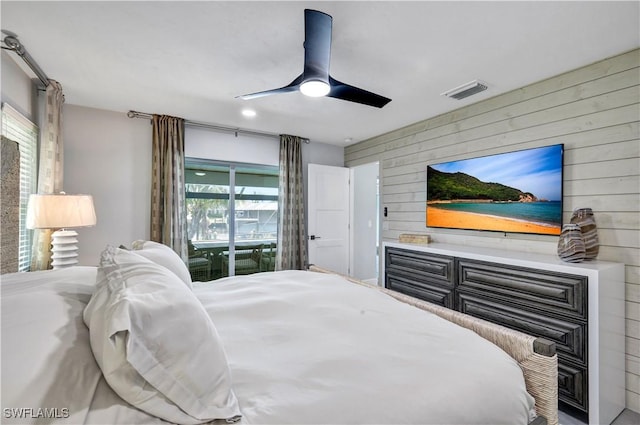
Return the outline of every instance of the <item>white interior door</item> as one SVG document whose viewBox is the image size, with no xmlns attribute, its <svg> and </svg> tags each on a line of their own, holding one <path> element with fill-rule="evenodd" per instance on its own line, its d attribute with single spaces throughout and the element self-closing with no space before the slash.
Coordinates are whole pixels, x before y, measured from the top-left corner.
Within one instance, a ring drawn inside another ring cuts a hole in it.
<svg viewBox="0 0 640 425">
<path fill-rule="evenodd" d="M 309 263 L 313 264 L 344 274 L 349 274 L 349 172 L 348 168 L 308 164 L 308 229 Z"/>
</svg>

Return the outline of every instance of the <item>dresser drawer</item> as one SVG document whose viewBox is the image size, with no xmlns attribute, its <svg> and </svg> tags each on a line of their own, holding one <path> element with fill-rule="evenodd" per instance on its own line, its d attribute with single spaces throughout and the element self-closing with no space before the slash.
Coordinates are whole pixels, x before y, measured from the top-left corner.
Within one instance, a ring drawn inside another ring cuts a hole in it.
<svg viewBox="0 0 640 425">
<path fill-rule="evenodd" d="M 535 336 L 550 340 L 556 343 L 559 360 L 567 359 L 583 365 L 587 364 L 587 347 L 586 343 L 587 329 L 586 324 L 547 316 L 543 313 L 539 314 L 506 305 L 504 303 L 463 291 L 458 291 L 457 300 L 457 309 L 461 312 Z"/>
<path fill-rule="evenodd" d="M 385 271 L 387 275 L 391 275 L 395 277 L 404 277 L 425 282 L 433 283 L 453 288 L 455 284 L 455 270 L 453 257 L 444 256 L 416 251 L 403 250 L 387 247 L 385 258 Z"/>
<path fill-rule="evenodd" d="M 571 406 L 587 412 L 588 400 L 587 393 L 588 395 L 587 373 L 585 368 L 565 363 L 559 363 L 558 368 L 558 386 L 559 400 Z"/>
<path fill-rule="evenodd" d="M 547 272 L 540 270 L 509 266 L 472 260 L 460 259 L 457 264 L 459 283 L 459 289 L 486 295 L 499 299 L 509 304 L 516 303 L 534 312 L 548 312 L 556 315 L 587 320 L 587 278 L 583 276 Z"/>
<path fill-rule="evenodd" d="M 427 285 L 414 279 L 391 275 L 388 272 L 385 282 L 386 288 L 391 289 L 410 296 L 421 299 L 425 301 L 452 309 L 454 306 L 454 293 L 452 289 L 436 285 Z"/>
</svg>

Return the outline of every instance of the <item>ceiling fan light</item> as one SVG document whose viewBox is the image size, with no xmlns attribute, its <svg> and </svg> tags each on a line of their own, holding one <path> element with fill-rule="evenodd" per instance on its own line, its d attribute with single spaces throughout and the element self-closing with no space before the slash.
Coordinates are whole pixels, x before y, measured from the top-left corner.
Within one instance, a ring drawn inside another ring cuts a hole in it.
<svg viewBox="0 0 640 425">
<path fill-rule="evenodd" d="M 317 80 L 310 80 L 302 83 L 299 88 L 302 94 L 311 97 L 320 97 L 325 96 L 329 93 L 330 89 L 329 84 L 323 81 Z"/>
</svg>

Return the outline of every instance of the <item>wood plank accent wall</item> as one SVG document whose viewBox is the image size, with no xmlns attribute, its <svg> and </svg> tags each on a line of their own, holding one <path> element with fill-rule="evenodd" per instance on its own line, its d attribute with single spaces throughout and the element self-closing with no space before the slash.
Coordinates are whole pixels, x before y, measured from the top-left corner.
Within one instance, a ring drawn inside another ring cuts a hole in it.
<svg viewBox="0 0 640 425">
<path fill-rule="evenodd" d="M 564 170 L 564 221 L 568 222 L 574 207 L 589 207 L 593 209 L 597 224 L 600 243 L 599 259 L 625 263 L 626 280 L 626 405 L 630 409 L 640 413 L 640 49 L 631 51 L 411 125 L 358 143 L 345 148 L 345 166 L 349 167 L 379 161 L 381 167 L 380 182 L 382 206 L 388 208 L 388 217 L 383 218 L 383 241 L 396 241 L 401 233 L 430 234 L 434 241 L 551 254 L 556 254 L 558 237 L 425 228 L 426 168 L 428 164 L 468 158 L 560 143 L 565 147 Z"/>
</svg>

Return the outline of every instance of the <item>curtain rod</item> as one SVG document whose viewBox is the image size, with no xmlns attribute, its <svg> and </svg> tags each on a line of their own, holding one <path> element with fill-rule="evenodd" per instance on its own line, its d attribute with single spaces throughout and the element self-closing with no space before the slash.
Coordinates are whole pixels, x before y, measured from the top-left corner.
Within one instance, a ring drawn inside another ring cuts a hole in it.
<svg viewBox="0 0 640 425">
<path fill-rule="evenodd" d="M 192 127 L 204 128 L 219 131 L 235 133 L 236 137 L 239 133 L 244 134 L 264 137 L 277 138 L 279 139 L 280 135 L 273 133 L 263 132 L 232 127 L 228 127 L 219 125 L 188 120 L 184 120 L 185 124 Z M 127 113 L 127 117 L 132 118 L 152 119 L 152 114 L 130 110 Z M 309 144 L 311 139 L 301 138 L 304 143 Z"/>
<path fill-rule="evenodd" d="M 18 36 L 10 31 L 6 30 L 0 30 L 7 36 L 2 40 L 6 47 L 2 46 L 3 49 L 15 51 L 32 70 L 36 74 L 37 78 L 41 81 L 45 88 L 49 85 L 49 79 L 42 69 L 28 52 L 22 43 L 18 40 Z"/>
</svg>

